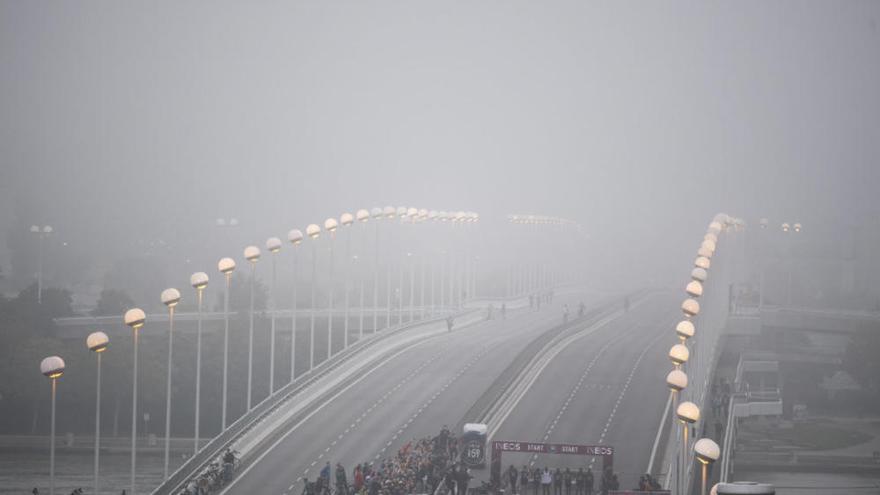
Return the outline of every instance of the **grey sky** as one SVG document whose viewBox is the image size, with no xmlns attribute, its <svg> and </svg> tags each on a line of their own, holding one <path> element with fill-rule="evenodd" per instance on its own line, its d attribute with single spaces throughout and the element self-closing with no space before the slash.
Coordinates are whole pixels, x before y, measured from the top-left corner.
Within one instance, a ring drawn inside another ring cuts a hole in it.
<svg viewBox="0 0 880 495">
<path fill-rule="evenodd" d="M 521 211 L 576 218 L 595 236 L 619 232 L 655 243 L 661 232 L 695 233 L 720 209 L 753 220 L 759 216 L 831 223 L 879 211 L 875 190 L 880 181 L 880 2 L 513 2 L 82 2 L 0 0 L 0 179 L 6 207 L 14 197 L 26 197 L 39 221 L 75 226 L 108 238 L 125 237 L 125 221 L 153 232 L 177 232 L 224 215 L 245 218 L 257 239 L 349 209 L 386 204 L 471 209 L 489 216 Z"/>
</svg>

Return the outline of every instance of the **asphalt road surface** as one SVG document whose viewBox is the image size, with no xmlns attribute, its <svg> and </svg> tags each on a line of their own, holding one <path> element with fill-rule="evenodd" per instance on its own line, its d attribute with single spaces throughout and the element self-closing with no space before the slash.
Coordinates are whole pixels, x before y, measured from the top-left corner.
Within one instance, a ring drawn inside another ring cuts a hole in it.
<svg viewBox="0 0 880 495">
<path fill-rule="evenodd" d="M 651 296 L 627 313 L 605 325 L 602 329 L 575 342 L 564 350 L 544 371 L 497 432 L 493 440 L 500 440 L 611 446 L 615 449 L 614 470 L 618 475 L 621 489 L 636 489 L 639 476 L 644 474 L 668 394 L 664 378 L 671 368 L 667 355 L 669 347 L 674 343 L 673 327 L 681 317 L 675 295 L 661 294 Z M 597 487 L 602 467 L 602 458 L 567 455 L 504 453 L 502 457 L 502 472 L 512 464 L 519 469 L 524 465 L 543 468 L 592 468 Z"/>
<path fill-rule="evenodd" d="M 274 444 L 240 473 L 225 494 L 300 494 L 303 476 L 313 480 L 325 462 L 341 462 L 349 473 L 356 463 L 373 462 L 392 454 L 410 439 L 436 435 L 442 425 L 455 425 L 529 341 L 560 322 L 563 302 L 573 309 L 582 298 L 588 307 L 598 299 L 575 295 L 558 295 L 552 305 L 544 305 L 539 312 L 524 311 L 505 319 L 481 323 L 431 339 L 407 351 L 377 369 L 295 430 L 279 434 Z M 496 439 L 541 441 L 550 427 L 549 441 L 611 444 L 618 449 L 614 465 L 625 472 L 622 482 L 645 467 L 666 395 L 663 379 L 669 366 L 665 356 L 668 341 L 658 340 L 660 334 L 670 336 L 677 303 L 673 297 L 656 295 L 569 347 L 549 366 L 506 421 Z M 574 460 L 560 457 L 547 465 L 574 465 Z M 519 466 L 531 460 L 509 456 Z M 570 395 L 566 410 L 555 419 Z"/>
</svg>

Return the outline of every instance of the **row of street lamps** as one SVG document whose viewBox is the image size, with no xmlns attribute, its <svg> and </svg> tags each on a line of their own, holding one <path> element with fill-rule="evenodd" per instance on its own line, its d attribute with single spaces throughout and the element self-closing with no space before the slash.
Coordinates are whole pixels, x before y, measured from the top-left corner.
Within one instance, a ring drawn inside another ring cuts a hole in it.
<svg viewBox="0 0 880 495">
<path fill-rule="evenodd" d="M 793 261 L 792 244 L 793 237 L 787 237 L 787 251 L 786 255 L 787 259 L 787 278 L 786 305 L 791 307 L 792 301 L 793 272 L 792 265 Z M 765 298 L 765 281 L 766 261 L 764 260 L 766 247 L 762 242 L 760 248 L 759 257 L 760 269 L 759 292 L 759 308 L 763 307 Z M 803 229 L 801 222 L 795 222 L 791 224 L 787 222 L 783 222 L 780 227 L 783 234 L 799 234 Z M 760 218 L 759 223 L 761 230 L 768 229 L 770 222 L 767 218 Z"/>
<path fill-rule="evenodd" d="M 507 276 L 505 294 L 509 296 L 528 294 L 557 284 L 564 275 L 562 270 L 549 266 L 547 258 L 531 259 L 535 257 L 527 257 L 526 262 L 519 264 L 511 262 Z M 520 227 L 524 231 L 536 235 L 539 241 L 548 238 L 558 232 L 582 233 L 582 227 L 577 221 L 554 216 L 518 213 L 506 215 L 508 223 Z M 534 239 L 530 239 L 525 245 L 530 246 L 534 243 Z M 570 266 L 566 269 L 571 273 Z M 558 243 L 558 237 L 553 239 Z"/>
<path fill-rule="evenodd" d="M 672 396 L 676 413 L 675 420 L 680 428 L 682 441 L 679 451 L 678 468 L 676 472 L 676 485 L 678 493 L 683 494 L 687 493 L 689 446 L 688 429 L 700 419 L 700 408 L 695 402 L 682 400 L 683 392 L 688 388 L 689 380 L 685 367 L 691 358 L 691 350 L 688 346 L 698 331 L 694 322 L 701 309 L 699 301 L 703 295 L 721 233 L 733 227 L 738 228 L 743 225 L 742 221 L 723 214 L 717 214 L 709 225 L 697 251 L 697 255 L 685 291 L 688 297 L 680 305 L 685 318 L 676 325 L 675 330 L 679 342 L 672 346 L 668 354 L 674 368 L 666 377 L 666 382 Z M 702 477 L 701 494 L 706 495 L 707 466 L 720 458 L 720 447 L 711 438 L 701 438 L 694 443 L 693 447 L 695 456 L 702 466 Z M 696 365 L 697 386 L 703 385 L 699 380 L 705 372 L 706 361 Z M 698 352 L 693 356 L 699 360 L 705 360 L 702 352 Z M 706 350 L 707 344 L 701 341 L 700 350 Z"/>
<path fill-rule="evenodd" d="M 431 221 L 461 225 L 479 222 L 479 214 L 462 211 L 452 212 L 388 206 L 371 210 L 361 209 L 354 214 L 344 212 L 338 220 L 331 217 L 324 221 L 323 228 L 329 235 L 329 270 L 328 337 L 327 360 L 332 356 L 333 306 L 333 240 L 340 225 L 347 231 L 345 252 L 346 266 L 351 267 L 351 226 L 356 222 L 364 224 L 362 249 L 366 249 L 366 223 L 372 220 L 376 223 L 375 252 L 373 267 L 373 333 L 378 329 L 379 221 L 400 219 L 401 223 L 419 223 Z M 130 494 L 135 495 L 138 363 L 138 335 L 146 320 L 145 312 L 137 307 L 126 311 L 123 317 L 124 324 L 131 328 L 133 337 L 133 369 Z M 181 300 L 181 292 L 175 288 L 168 288 L 161 293 L 160 300 L 169 310 L 166 394 L 164 463 L 164 479 L 168 479 L 169 467 L 171 400 L 171 367 L 172 363 L 175 309 Z M 191 274 L 190 283 L 197 294 L 197 312 L 194 454 L 199 452 L 201 363 L 201 349 L 204 291 L 208 285 L 209 277 L 204 271 Z M 317 224 L 308 224 L 304 233 L 298 229 L 291 230 L 287 237 L 292 246 L 298 247 L 306 237 L 313 240 L 312 249 L 309 370 L 315 365 L 315 327 L 317 271 L 317 241 L 323 229 Z M 229 296 L 232 276 L 237 264 L 232 258 L 224 257 L 218 261 L 218 269 L 225 277 L 224 308 L 223 380 L 222 393 L 221 432 L 227 428 L 227 402 L 229 339 Z M 250 245 L 245 248 L 243 254 L 251 269 L 248 347 L 247 412 L 252 409 L 254 316 L 256 263 L 262 258 L 258 246 Z M 282 241 L 275 236 L 266 240 L 266 248 L 272 255 L 270 326 L 269 394 L 274 396 L 274 365 L 277 303 L 276 284 L 276 254 L 282 249 Z M 96 353 L 98 359 L 94 484 L 96 494 L 99 486 L 101 354 L 109 346 L 109 338 L 104 332 L 94 332 L 87 337 L 87 347 Z M 64 373 L 65 365 L 61 356 L 49 356 L 41 362 L 41 372 L 52 381 L 52 405 L 50 459 L 50 494 L 54 495 L 55 439 L 55 401 L 57 381 Z M 293 304 L 291 314 L 290 382 L 295 378 L 296 315 L 297 305 L 297 256 L 294 248 Z M 463 284 L 475 277 L 473 273 L 465 274 L 456 282 L 454 263 L 449 278 L 449 304 L 460 306 L 463 298 Z M 343 348 L 349 347 L 349 293 L 346 280 Z M 358 338 L 363 338 L 365 275 L 360 277 L 360 309 Z M 391 273 L 389 269 L 387 300 L 386 326 L 391 326 Z M 414 267 L 410 276 L 410 321 L 414 320 Z M 402 324 L 402 270 L 401 266 L 401 295 L 398 307 L 398 324 Z M 423 266 L 421 297 L 424 316 L 424 270 Z M 435 306 L 432 268 L 431 308 Z M 51 233 L 51 226 L 38 231 L 42 235 Z M 443 278 L 441 269 L 441 307 L 443 303 Z"/>
</svg>

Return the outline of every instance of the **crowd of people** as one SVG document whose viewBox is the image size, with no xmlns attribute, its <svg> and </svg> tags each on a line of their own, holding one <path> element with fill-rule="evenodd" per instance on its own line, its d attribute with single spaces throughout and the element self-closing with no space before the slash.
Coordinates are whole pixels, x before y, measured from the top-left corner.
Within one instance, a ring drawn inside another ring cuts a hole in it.
<svg viewBox="0 0 880 495">
<path fill-rule="evenodd" d="M 316 479 L 303 478 L 303 495 L 403 495 L 415 493 L 428 493 L 440 495 L 462 495 L 466 493 L 471 476 L 467 468 L 455 462 L 458 456 L 458 440 L 445 425 L 438 435 L 410 441 L 398 450 L 396 454 L 377 463 L 364 462 L 356 465 L 352 471 L 350 480 L 344 466 L 338 463 L 333 471 L 328 461 Z M 331 474 L 333 474 L 335 483 L 331 484 Z"/>
<path fill-rule="evenodd" d="M 620 483 L 617 476 L 610 467 L 603 470 L 597 480 L 590 468 L 578 468 L 577 470 L 556 468 L 555 470 L 547 467 L 530 469 L 527 465 L 518 470 L 515 466 L 509 465 L 501 487 L 513 495 L 605 495 L 612 491 L 620 489 Z M 659 483 L 648 473 L 640 477 L 637 490 L 647 492 L 661 490 Z"/>
</svg>

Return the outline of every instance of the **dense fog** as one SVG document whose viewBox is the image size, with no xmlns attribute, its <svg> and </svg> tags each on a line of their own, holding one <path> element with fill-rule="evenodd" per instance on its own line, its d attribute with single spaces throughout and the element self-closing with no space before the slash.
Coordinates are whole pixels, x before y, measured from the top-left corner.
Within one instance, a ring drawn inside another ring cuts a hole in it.
<svg viewBox="0 0 880 495">
<path fill-rule="evenodd" d="M 92 382 L 91 358 L 77 340 L 77 355 L 59 338 L 52 317 L 117 316 L 131 304 L 161 314 L 160 290 L 176 286 L 184 294 L 181 311 L 195 310 L 190 273 L 208 272 L 206 311 L 222 311 L 223 279 L 216 262 L 225 255 L 238 262 L 232 308 L 244 311 L 249 301 L 246 245 L 264 249 L 257 271 L 257 309 L 291 307 L 292 252 L 287 232 L 363 209 L 391 206 L 479 215 L 465 224 L 429 220 L 409 226 L 397 217 L 340 227 L 333 242 L 335 278 L 330 279 L 328 235 L 321 237 L 317 302 L 320 308 L 365 278 L 366 304 L 406 298 L 389 287 L 409 287 L 447 268 L 474 277 L 467 288 L 486 298 L 506 296 L 529 276 L 585 285 L 597 295 L 683 285 L 705 225 L 720 211 L 742 218 L 749 233 L 765 218 L 775 234 L 783 222 L 804 224 L 799 241 L 773 237 L 766 248 L 775 256 L 796 255 L 795 297 L 821 305 L 844 304 L 862 310 L 878 304 L 880 213 L 880 3 L 871 1 L 687 2 L 153 2 L 0 0 L 0 289 L 3 295 L 3 358 L 14 374 L 0 390 L 0 405 L 15 410 L 2 433 L 44 431 L 46 392 L 34 360 L 51 350 L 90 370 L 68 379 L 85 390 Z M 145 408 L 164 408 L 164 341 L 145 342 Z M 124 357 L 111 357 L 105 413 L 118 423 L 125 412 L 129 379 Z M 299 249 L 298 305 L 308 307 L 312 248 L 307 238 Z M 216 408 L 219 371 L 206 376 L 208 434 L 218 431 Z M 270 256 L 264 242 L 280 237 L 278 301 L 271 303 Z M 234 355 L 234 415 L 242 412 L 242 356 Z M 786 272 L 770 270 L 767 289 L 784 293 Z M 87 430 L 92 418 L 67 416 L 61 428 Z M 190 404 L 178 408 L 180 432 L 189 433 Z M 265 352 L 267 319 L 259 316 L 258 352 Z M 111 334 L 119 356 L 128 356 L 130 340 Z M 45 306 L 34 306 L 36 273 L 40 272 Z M 206 336 L 206 355 L 217 356 L 219 336 Z M 179 356 L 179 370 L 188 377 L 196 365 Z M 181 340 L 182 352 L 192 351 L 192 335 Z M 547 222 L 511 222 L 533 214 Z M 232 324 L 240 330 L 248 323 L 243 312 Z M 268 393 L 262 368 L 257 394 Z M 66 396 L 66 407 L 77 408 L 76 397 Z M 189 383 L 174 391 L 185 398 Z"/>
</svg>

